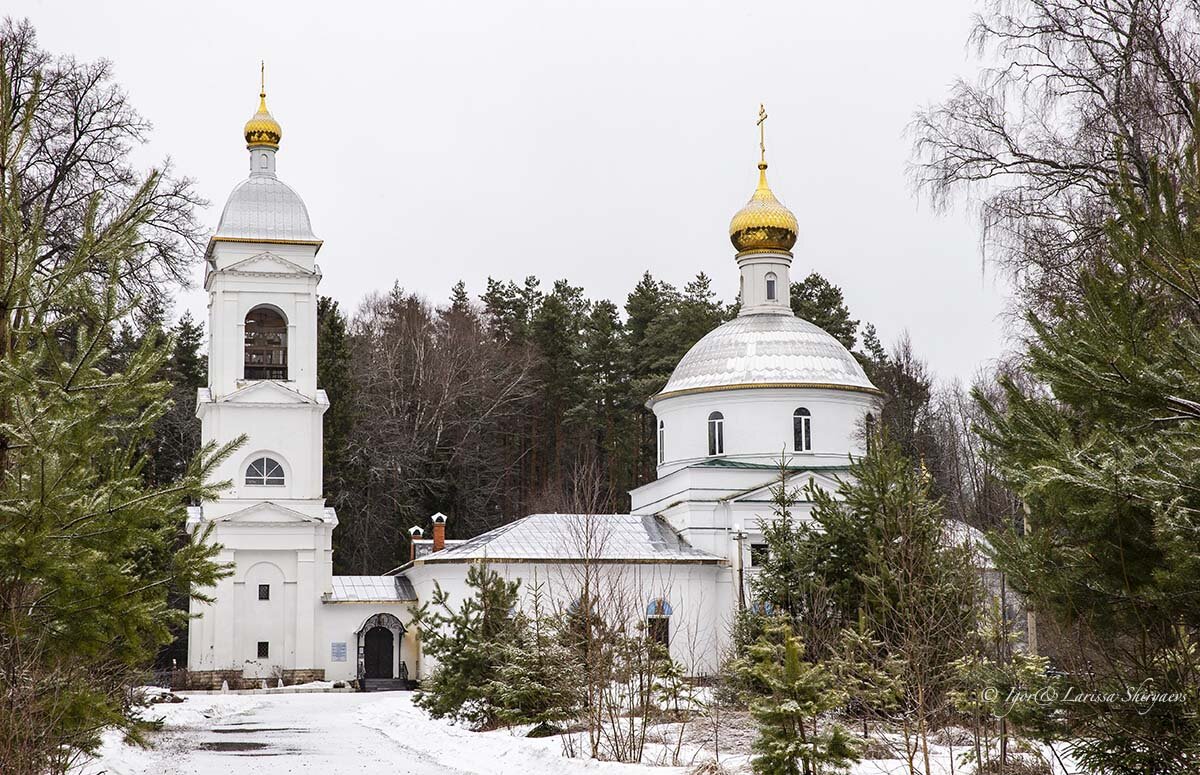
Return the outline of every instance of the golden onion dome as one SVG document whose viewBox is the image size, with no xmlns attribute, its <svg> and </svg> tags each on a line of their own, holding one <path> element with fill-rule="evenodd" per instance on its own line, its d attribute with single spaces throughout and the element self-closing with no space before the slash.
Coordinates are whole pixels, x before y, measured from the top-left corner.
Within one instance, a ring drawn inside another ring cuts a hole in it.
<svg viewBox="0 0 1200 775">
<path fill-rule="evenodd" d="M 267 147 L 277 151 L 278 149 L 282 134 L 281 126 L 273 117 L 267 109 L 264 92 L 260 92 L 260 103 L 258 110 L 244 126 L 244 136 L 248 147 Z"/>
<path fill-rule="evenodd" d="M 730 240 L 739 253 L 768 252 L 789 253 L 796 241 L 798 233 L 798 223 L 793 213 L 778 201 L 768 185 L 766 177 L 767 163 L 761 160 L 758 165 L 760 172 L 758 186 L 747 204 L 735 214 L 730 223 Z"/>
</svg>

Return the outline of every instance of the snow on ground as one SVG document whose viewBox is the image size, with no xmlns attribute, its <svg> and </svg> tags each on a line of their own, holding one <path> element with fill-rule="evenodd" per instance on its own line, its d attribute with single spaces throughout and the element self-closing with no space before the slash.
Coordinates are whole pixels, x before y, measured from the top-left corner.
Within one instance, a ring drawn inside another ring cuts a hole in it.
<svg viewBox="0 0 1200 775">
<path fill-rule="evenodd" d="M 413 705 L 411 694 L 404 692 L 382 693 L 320 693 L 229 695 L 186 695 L 183 703 L 150 705 L 143 713 L 147 719 L 163 718 L 163 731 L 151 735 L 152 748 L 144 749 L 124 744 L 115 733 L 108 734 L 98 757 L 79 768 L 78 775 L 326 775 L 373 775 L 383 772 L 414 775 L 683 775 L 687 768 L 629 765 L 563 757 L 560 738 L 528 739 L 506 731 L 478 733 L 431 718 Z M 852 775 L 898 775 L 908 769 L 895 759 L 859 763 Z M 722 757 L 727 766 L 746 763 L 746 756 Z M 661 751 L 647 750 L 646 761 L 664 761 Z M 694 748 L 684 751 L 684 761 L 697 761 Z M 947 755 L 936 757 L 949 773 Z M 749 773 L 749 766 L 730 769 Z"/>
<path fill-rule="evenodd" d="M 99 756 L 79 769 L 80 775 L 288 775 L 374 775 L 385 772 L 409 775 L 539 775 L 551 773 L 601 775 L 646 775 L 646 767 L 563 758 L 559 738 L 530 739 L 503 732 L 476 733 L 430 718 L 414 706 L 408 692 L 233 695 L 187 695 L 184 703 L 152 705 L 145 713 L 146 718 L 164 718 L 164 730 L 152 736 L 153 747 L 145 750 L 123 744 L 115 733 L 108 735 Z M 674 775 L 682 768 L 654 768 L 653 772 Z"/>
</svg>

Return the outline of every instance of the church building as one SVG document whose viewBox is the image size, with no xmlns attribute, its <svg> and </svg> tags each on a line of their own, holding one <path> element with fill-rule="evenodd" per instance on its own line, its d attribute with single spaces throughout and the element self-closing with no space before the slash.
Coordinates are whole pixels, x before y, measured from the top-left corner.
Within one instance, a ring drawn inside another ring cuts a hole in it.
<svg viewBox="0 0 1200 775">
<path fill-rule="evenodd" d="M 412 560 L 384 576 L 334 576 L 331 541 L 339 519 L 322 494 L 322 416 L 330 404 L 316 377 L 317 288 L 323 276 L 317 258 L 324 244 L 315 236 L 305 203 L 275 172 L 282 131 L 267 109 L 265 93 L 244 131 L 250 163 L 249 176 L 232 190 L 207 249 L 204 284 L 209 296 L 209 378 L 195 405 L 204 443 L 247 439 L 214 475 L 234 483 L 220 498 L 189 510 L 189 530 L 221 545 L 219 560 L 230 563 L 233 573 L 204 593 L 212 602 L 193 600 L 188 649 L 189 683 L 195 688 L 315 680 L 363 680 L 385 686 L 426 676 L 433 666 L 423 656 L 411 615 L 440 586 L 454 602 L 465 595 L 467 570 L 482 561 L 504 576 L 543 587 L 554 606 L 571 607 L 584 589 L 604 589 L 604 603 L 660 641 L 695 676 L 715 671 L 736 610 L 751 604 L 749 583 L 764 552 L 760 525 L 771 515 L 770 488 L 778 482 L 780 455 L 786 456 L 789 488 L 812 482 L 831 491 L 864 447 L 864 430 L 879 413 L 883 397 L 848 350 L 832 335 L 792 314 L 789 293 L 797 220 L 767 186 L 765 151 L 758 164 L 758 187 L 729 225 L 742 302 L 737 317 L 708 333 L 684 356 L 659 394 L 647 397 L 657 425 L 657 480 L 632 491 L 629 514 L 533 514 L 466 541 L 445 539 L 446 515 L 432 515 L 430 537 L 414 526 Z M 795 514 L 803 519 L 811 504 L 798 503 Z"/>
</svg>

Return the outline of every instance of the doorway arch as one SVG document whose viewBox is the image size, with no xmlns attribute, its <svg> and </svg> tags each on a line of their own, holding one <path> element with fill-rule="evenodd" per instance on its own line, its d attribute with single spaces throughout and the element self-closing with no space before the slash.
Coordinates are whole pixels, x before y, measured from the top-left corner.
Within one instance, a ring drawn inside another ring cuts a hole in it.
<svg viewBox="0 0 1200 775">
<path fill-rule="evenodd" d="M 406 629 L 397 616 L 389 613 L 377 613 L 367 618 L 356 633 L 357 641 L 357 676 L 360 681 L 366 679 L 408 679 L 407 667 L 401 657 L 401 646 Z"/>
</svg>

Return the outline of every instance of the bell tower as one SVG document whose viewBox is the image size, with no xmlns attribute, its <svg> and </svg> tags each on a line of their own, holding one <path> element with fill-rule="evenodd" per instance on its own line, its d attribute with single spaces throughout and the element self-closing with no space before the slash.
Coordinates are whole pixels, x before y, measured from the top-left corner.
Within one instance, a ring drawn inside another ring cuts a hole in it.
<svg viewBox="0 0 1200 775">
<path fill-rule="evenodd" d="M 332 588 L 331 534 L 338 521 L 332 509 L 325 508 L 322 490 L 322 418 L 329 402 L 316 383 L 316 305 L 321 273 L 315 258 L 323 243 L 313 235 L 305 202 L 275 174 L 282 129 L 267 108 L 264 86 L 258 108 L 243 130 L 250 161 L 249 176 L 231 192 L 207 249 L 204 284 L 209 297 L 209 385 L 198 392 L 196 413 L 201 422 L 203 443 L 225 444 L 242 436 L 243 444 L 214 471 L 213 480 L 231 482 L 218 499 L 190 510 L 190 530 L 211 530 L 210 539 L 222 545 L 220 560 L 231 565 L 233 573 L 208 592 L 214 603 L 192 603 L 194 617 L 189 630 L 189 670 L 262 679 L 312 669 L 317 665 L 316 620 L 320 597 Z"/>
</svg>

